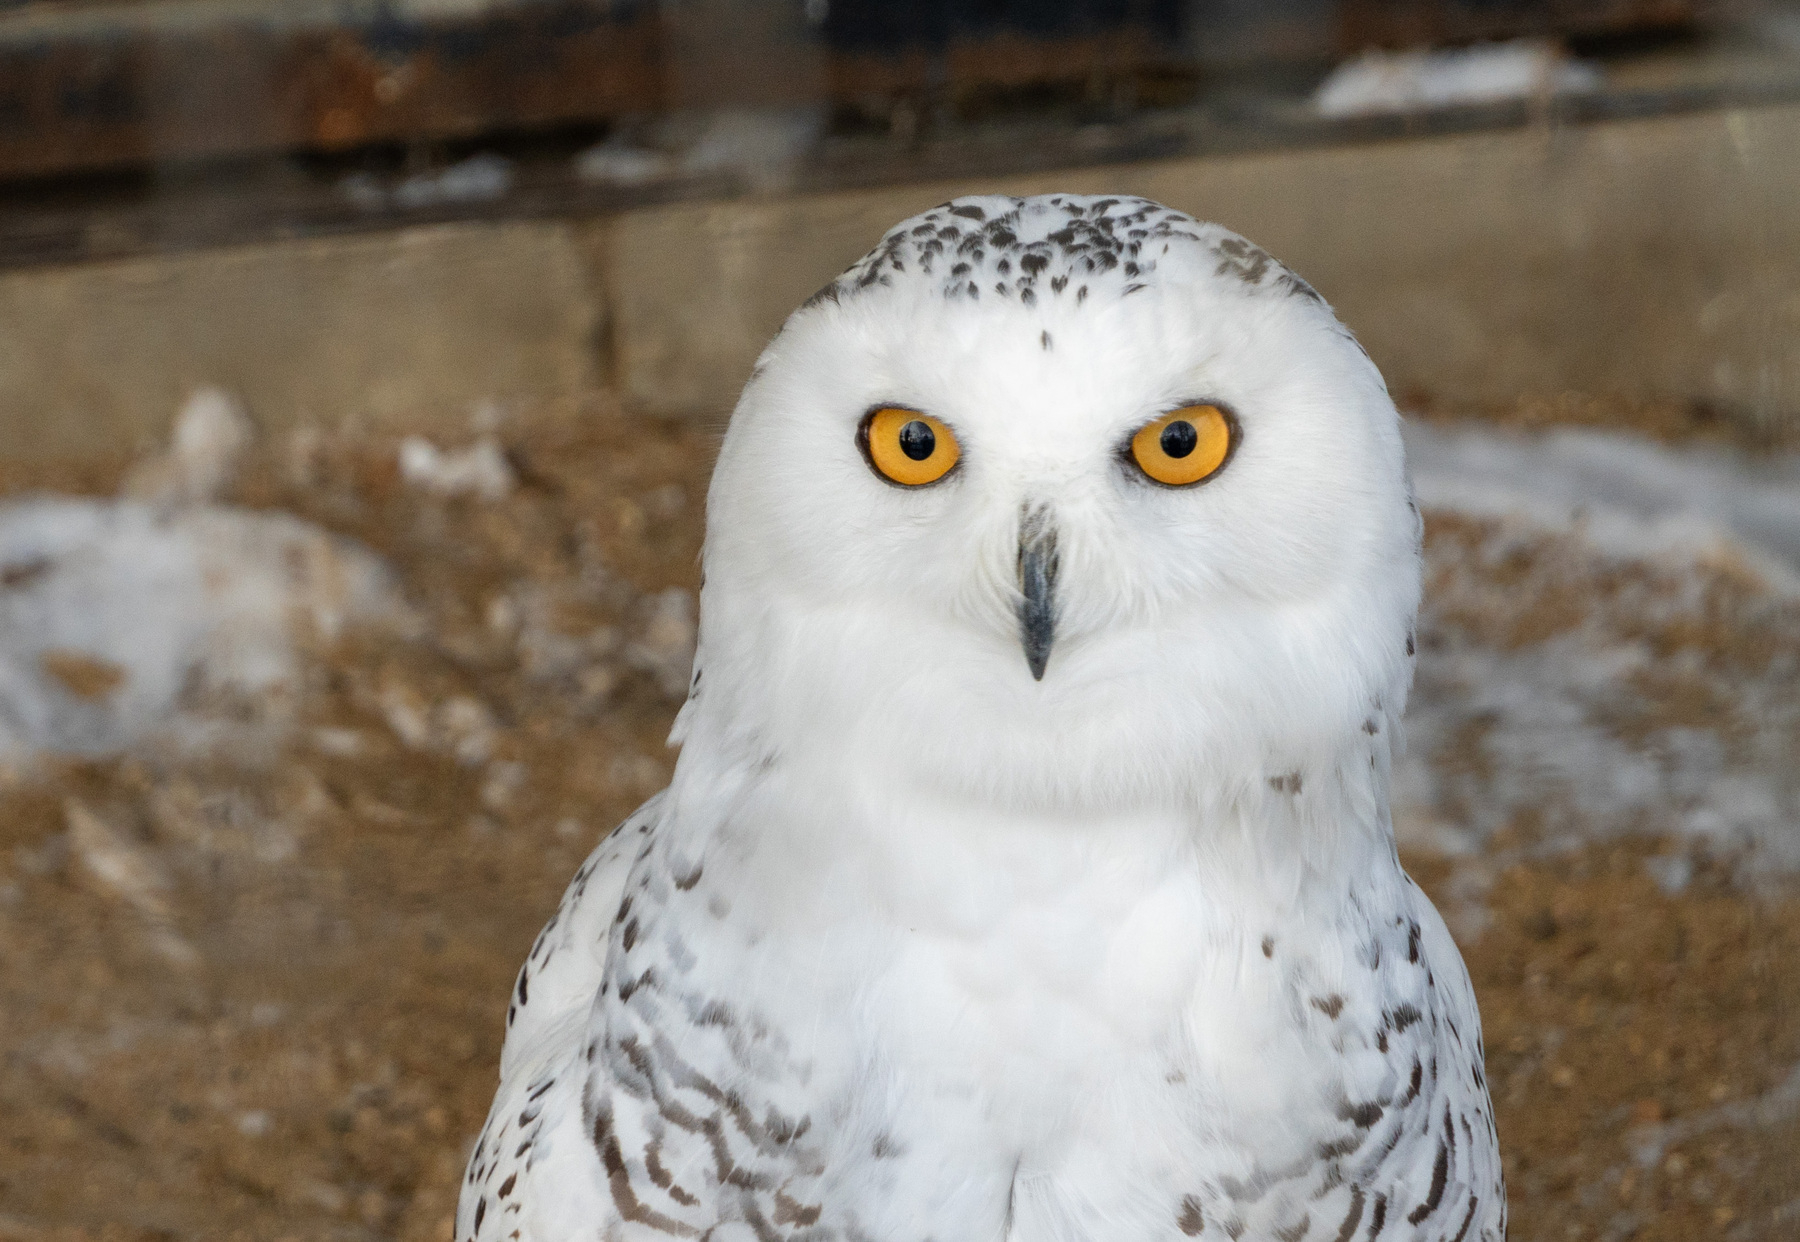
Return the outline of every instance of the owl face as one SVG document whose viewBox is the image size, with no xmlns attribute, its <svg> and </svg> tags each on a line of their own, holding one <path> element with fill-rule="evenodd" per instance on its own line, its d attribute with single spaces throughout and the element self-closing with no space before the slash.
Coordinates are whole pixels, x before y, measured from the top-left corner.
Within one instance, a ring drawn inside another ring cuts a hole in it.
<svg viewBox="0 0 1800 1242">
<path fill-rule="evenodd" d="M 1416 517 L 1409 507 L 1396 414 L 1375 368 L 1312 290 L 1242 239 L 1145 202 L 1058 198 L 961 200 L 896 228 L 888 242 L 793 317 L 765 355 L 732 420 L 710 495 L 700 666 L 738 713 L 766 717 L 769 730 L 879 739 L 921 778 L 1067 802 L 1231 770 L 1247 773 L 1327 757 L 1371 716 L 1403 703 L 1418 576 Z"/>
</svg>

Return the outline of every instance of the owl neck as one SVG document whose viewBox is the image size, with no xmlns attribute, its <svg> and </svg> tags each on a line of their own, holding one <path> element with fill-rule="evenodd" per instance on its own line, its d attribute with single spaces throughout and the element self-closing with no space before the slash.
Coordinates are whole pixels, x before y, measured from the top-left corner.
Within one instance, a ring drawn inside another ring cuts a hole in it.
<svg viewBox="0 0 1800 1242">
<path fill-rule="evenodd" d="M 943 856 L 975 868 L 1022 866 L 1051 850 L 1102 863 L 1135 854 L 1154 861 L 1190 857 L 1252 886 L 1290 890 L 1304 878 L 1396 867 L 1388 802 L 1391 753 L 1410 676 L 1398 626 L 1390 642 L 1361 643 L 1358 631 L 1303 615 L 1260 627 L 1261 644 L 1221 626 L 1159 644 L 1158 635 L 1127 631 L 1030 679 L 1006 634 L 988 651 L 956 621 L 764 596 L 716 580 L 706 588 L 695 688 L 674 735 L 685 747 L 676 778 L 677 801 L 755 807 L 756 833 L 807 837 L 788 862 L 801 873 L 845 850 L 861 862 L 941 846 Z M 745 820 L 713 810 L 686 818 L 702 835 Z"/>
<path fill-rule="evenodd" d="M 1204 888 L 1277 918 L 1304 910 L 1311 917 L 1352 899 L 1353 890 L 1400 877 L 1388 808 L 1390 740 L 1395 724 L 1384 715 L 1311 759 L 1206 772 L 1162 789 L 1120 788 L 1075 801 L 1019 799 L 1003 780 L 987 787 L 933 786 L 864 738 L 808 736 L 784 747 L 759 732 L 724 733 L 697 719 L 676 778 L 675 800 L 696 810 L 681 817 L 690 854 L 739 853 L 777 860 L 786 892 L 833 890 L 873 872 L 889 892 L 921 894 L 919 904 L 934 911 L 960 893 L 975 901 L 995 884 L 1039 883 L 1048 893 L 1099 869 L 1148 879 L 1177 872 L 1202 877 Z"/>
</svg>

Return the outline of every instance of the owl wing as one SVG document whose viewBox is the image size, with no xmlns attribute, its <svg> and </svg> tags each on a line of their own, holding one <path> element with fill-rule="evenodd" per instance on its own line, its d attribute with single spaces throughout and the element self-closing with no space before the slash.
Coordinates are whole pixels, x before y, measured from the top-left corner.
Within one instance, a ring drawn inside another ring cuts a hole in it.
<svg viewBox="0 0 1800 1242">
<path fill-rule="evenodd" d="M 612 1214 L 597 1151 L 585 1133 L 581 1105 L 585 1066 L 581 1054 L 588 1016 L 602 982 L 610 932 L 631 867 L 661 818 L 664 794 L 657 794 L 603 840 L 575 874 L 559 906 L 537 938 L 519 974 L 508 1007 L 498 1092 L 463 1179 L 455 1231 L 456 1242 L 553 1242 L 590 1235 Z"/>
<path fill-rule="evenodd" d="M 1470 977 L 1454 940 L 1430 899 L 1408 877 L 1402 913 L 1383 927 L 1378 956 L 1385 985 L 1373 1042 L 1387 1068 L 1382 1091 L 1366 1101 L 1360 1095 L 1341 1113 L 1362 1137 L 1346 1140 L 1343 1160 L 1349 1183 L 1339 1228 L 1346 1239 L 1367 1227 L 1370 1238 L 1396 1226 L 1416 1242 L 1503 1242 L 1506 1210 L 1492 1110 L 1485 1082 L 1479 1014 Z"/>
<path fill-rule="evenodd" d="M 1443 1205 L 1433 1219 L 1441 1225 L 1441 1237 L 1469 1242 L 1498 1242 L 1506 1236 L 1506 1200 L 1492 1105 L 1487 1088 L 1479 1011 L 1473 984 L 1461 954 L 1439 911 L 1418 886 L 1411 884 L 1424 961 L 1429 962 L 1445 1026 L 1439 1034 L 1440 1057 L 1433 1067 L 1442 1080 L 1446 1099 L 1441 1108 L 1442 1118 L 1431 1127 L 1436 1152 L 1424 1188 L 1427 1202 L 1437 1199 Z"/>
</svg>

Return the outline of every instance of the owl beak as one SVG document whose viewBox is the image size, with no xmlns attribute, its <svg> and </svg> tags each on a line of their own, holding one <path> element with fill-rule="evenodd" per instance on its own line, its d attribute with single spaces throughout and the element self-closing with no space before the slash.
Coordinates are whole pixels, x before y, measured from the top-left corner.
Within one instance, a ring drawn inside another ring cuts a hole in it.
<svg viewBox="0 0 1800 1242">
<path fill-rule="evenodd" d="M 1029 668 L 1035 680 L 1042 681 L 1054 640 L 1055 616 L 1054 590 L 1059 566 L 1055 528 L 1047 510 L 1026 508 L 1021 515 L 1018 561 L 1018 583 L 1022 598 L 1018 606 L 1022 644 Z"/>
</svg>

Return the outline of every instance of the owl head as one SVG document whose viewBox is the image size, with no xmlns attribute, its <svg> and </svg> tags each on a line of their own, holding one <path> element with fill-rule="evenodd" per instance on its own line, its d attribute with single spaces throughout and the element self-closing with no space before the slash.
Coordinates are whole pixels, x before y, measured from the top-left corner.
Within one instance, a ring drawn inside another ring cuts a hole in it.
<svg viewBox="0 0 1800 1242">
<path fill-rule="evenodd" d="M 1394 729 L 1408 688 L 1419 583 L 1418 517 L 1409 500 L 1397 414 L 1376 367 L 1307 283 L 1240 236 L 1140 198 L 1054 196 L 961 198 L 897 225 L 873 251 L 795 312 L 762 356 L 729 424 L 709 495 L 697 680 L 677 736 L 757 765 L 804 762 L 875 773 L 914 790 L 1072 810 L 1211 796 L 1367 761 L 1370 739 Z"/>
</svg>

